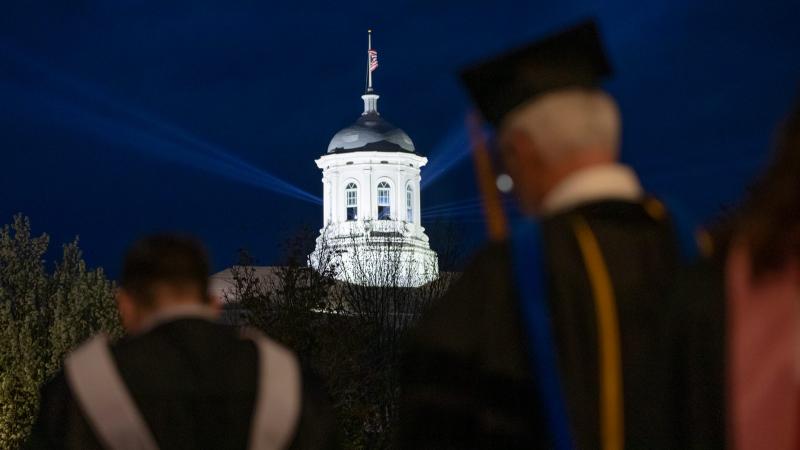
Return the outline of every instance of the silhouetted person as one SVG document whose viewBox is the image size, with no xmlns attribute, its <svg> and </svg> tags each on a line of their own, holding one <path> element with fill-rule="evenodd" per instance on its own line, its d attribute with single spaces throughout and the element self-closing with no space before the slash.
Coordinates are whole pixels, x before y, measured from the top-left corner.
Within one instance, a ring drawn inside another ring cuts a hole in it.
<svg viewBox="0 0 800 450">
<path fill-rule="evenodd" d="M 42 388 L 41 408 L 29 444 L 31 448 L 107 449 L 234 449 L 325 448 L 333 445 L 334 424 L 324 396 L 301 371 L 294 353 L 252 329 L 240 334 L 237 329 L 217 323 L 218 307 L 208 294 L 208 264 L 204 249 L 194 241 L 169 235 L 147 237 L 133 244 L 125 257 L 117 296 L 120 318 L 128 336 L 110 345 L 104 336 L 95 336 L 66 357 L 64 370 Z"/>
<path fill-rule="evenodd" d="M 674 448 L 666 424 L 673 419 L 663 412 L 667 393 L 658 354 L 665 313 L 664 295 L 680 262 L 676 227 L 663 205 L 645 194 L 634 171 L 619 163 L 620 116 L 614 99 L 597 87 L 599 80 L 610 72 L 594 23 L 585 24 L 464 71 L 463 79 L 486 120 L 496 127 L 497 141 L 523 215 L 533 218 L 516 225 L 509 239 L 492 244 L 480 252 L 445 298 L 423 319 L 410 344 L 403 374 L 401 444 L 406 448 L 524 448 L 637 449 Z"/>
<path fill-rule="evenodd" d="M 675 338 L 668 352 L 673 365 L 667 369 L 673 380 L 675 410 L 684 412 L 676 434 L 686 438 L 680 447 L 693 449 L 782 450 L 800 450 L 800 102 L 798 102 L 782 127 L 776 151 L 768 167 L 750 190 L 745 202 L 719 226 L 713 257 L 694 267 L 682 278 L 675 296 L 675 307 L 670 335 Z"/>
</svg>

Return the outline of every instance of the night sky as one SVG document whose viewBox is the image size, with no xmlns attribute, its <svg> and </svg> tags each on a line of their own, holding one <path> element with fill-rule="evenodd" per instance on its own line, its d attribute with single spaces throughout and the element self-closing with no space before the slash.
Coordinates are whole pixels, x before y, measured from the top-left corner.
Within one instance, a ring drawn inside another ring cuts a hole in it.
<svg viewBox="0 0 800 450">
<path fill-rule="evenodd" d="M 17 211 L 30 216 L 35 232 L 48 232 L 58 244 L 79 236 L 87 261 L 116 275 L 123 250 L 134 238 L 159 229 L 192 233 L 207 242 L 218 270 L 234 262 L 237 248 L 249 248 L 264 264 L 278 261 L 280 241 L 302 226 L 321 227 L 321 174 L 314 164 L 335 132 L 353 122 L 361 112 L 366 58 L 366 29 L 372 27 L 381 65 L 374 76 L 381 114 L 412 136 L 418 150 L 430 158 L 430 168 L 421 175 L 437 174 L 422 192 L 423 209 L 476 196 L 461 123 L 470 105 L 454 74 L 464 65 L 590 16 L 598 17 L 617 76 L 605 85 L 620 103 L 623 116 L 623 159 L 637 169 L 649 191 L 678 200 L 699 219 L 707 220 L 736 200 L 767 157 L 775 126 L 791 104 L 800 82 L 800 1 L 702 2 L 695 0 L 578 2 L 450 1 L 297 2 L 272 5 L 268 2 L 76 1 L 3 1 L 0 14 L 0 223 L 8 223 Z M 477 215 L 454 217 L 467 235 L 479 236 L 483 225 Z"/>
</svg>

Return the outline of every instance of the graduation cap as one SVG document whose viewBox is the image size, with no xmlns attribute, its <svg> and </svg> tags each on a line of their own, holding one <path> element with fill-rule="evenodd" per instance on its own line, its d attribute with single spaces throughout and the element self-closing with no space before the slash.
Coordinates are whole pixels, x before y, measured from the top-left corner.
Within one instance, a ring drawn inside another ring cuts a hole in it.
<svg viewBox="0 0 800 450">
<path fill-rule="evenodd" d="M 555 90 L 578 86 L 596 87 L 601 79 L 611 74 L 612 69 L 606 57 L 597 25 L 592 19 L 565 30 L 462 71 L 461 78 L 484 117 L 488 122 L 497 127 L 511 110 L 531 99 Z"/>
</svg>

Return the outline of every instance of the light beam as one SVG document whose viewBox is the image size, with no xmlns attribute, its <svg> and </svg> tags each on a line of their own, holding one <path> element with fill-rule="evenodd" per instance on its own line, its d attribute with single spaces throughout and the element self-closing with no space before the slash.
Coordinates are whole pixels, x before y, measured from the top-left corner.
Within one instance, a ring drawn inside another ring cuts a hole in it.
<svg viewBox="0 0 800 450">
<path fill-rule="evenodd" d="M 97 87 L 71 78 L 5 45 L 0 45 L 1 52 L 49 82 L 49 93 L 45 94 L 39 85 L 35 91 L 21 83 L 15 85 L 3 84 L 11 94 L 27 93 L 23 101 L 35 98 L 54 113 L 65 113 L 58 117 L 75 129 L 102 139 L 110 144 L 131 148 L 168 161 L 219 175 L 234 181 L 242 182 L 277 193 L 315 204 L 322 204 L 320 198 L 243 160 L 219 146 L 209 143 L 190 132 L 113 98 Z M 77 96 L 82 102 L 93 107 L 83 106 L 69 97 Z"/>
<path fill-rule="evenodd" d="M 462 119 L 448 129 L 448 131 L 430 153 L 429 162 L 425 171 L 425 177 L 422 179 L 421 186 L 424 189 L 429 186 L 466 157 L 470 151 L 468 134 Z"/>
</svg>

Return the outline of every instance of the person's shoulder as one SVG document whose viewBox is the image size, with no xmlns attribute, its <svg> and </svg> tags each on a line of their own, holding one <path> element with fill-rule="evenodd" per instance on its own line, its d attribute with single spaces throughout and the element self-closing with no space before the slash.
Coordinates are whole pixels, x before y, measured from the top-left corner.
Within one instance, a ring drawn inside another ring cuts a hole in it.
<svg viewBox="0 0 800 450">
<path fill-rule="evenodd" d="M 258 356 L 253 342 L 240 336 L 238 328 L 199 319 L 183 319 L 163 324 L 143 334 L 123 338 L 112 345 L 112 353 L 122 376 L 133 391 L 163 393 L 184 392 L 191 386 L 185 380 L 193 379 L 203 385 L 205 389 L 216 393 L 249 394 L 254 389 Z M 156 372 L 161 375 L 155 378 L 151 375 Z"/>
<path fill-rule="evenodd" d="M 546 216 L 542 220 L 545 226 L 559 225 L 571 223 L 577 215 L 589 219 L 603 219 L 628 222 L 639 221 L 646 223 L 653 223 L 669 216 L 663 204 L 656 206 L 649 202 L 654 199 L 647 197 L 640 200 L 604 199 L 582 203 L 571 208 Z"/>
<path fill-rule="evenodd" d="M 153 360 L 154 352 L 163 353 L 173 353 L 180 352 L 200 357 L 225 356 L 233 357 L 243 353 L 252 360 L 256 355 L 255 348 L 251 340 L 242 338 L 241 328 L 203 319 L 194 319 L 190 318 L 177 320 L 160 325 L 143 334 L 124 337 L 111 344 L 112 352 L 116 359 L 130 359 L 137 360 L 142 363 Z"/>
<path fill-rule="evenodd" d="M 49 380 L 44 383 L 40 389 L 40 396 L 42 403 L 55 404 L 64 404 L 70 399 L 70 392 L 67 381 L 66 375 L 63 368 L 57 371 Z"/>
<path fill-rule="evenodd" d="M 66 435 L 65 423 L 67 417 L 71 416 L 70 409 L 73 402 L 64 371 L 60 369 L 50 379 L 43 383 L 39 390 L 39 408 L 37 417 L 27 441 L 23 448 L 29 449 L 44 448 L 52 448 L 63 443 Z"/>
<path fill-rule="evenodd" d="M 43 406 L 47 405 L 49 409 L 64 410 L 73 400 L 67 376 L 63 367 L 57 370 L 49 379 L 42 384 L 39 391 L 40 395 L 40 401 Z"/>
<path fill-rule="evenodd" d="M 671 214 L 665 205 L 652 198 L 647 197 L 637 201 L 610 199 L 585 203 L 542 219 L 544 237 L 549 248 L 570 248 L 575 245 L 574 238 L 576 227 L 582 222 L 587 224 L 594 234 L 606 243 L 607 250 L 621 249 L 642 246 L 676 247 L 677 230 Z"/>
<path fill-rule="evenodd" d="M 181 349 L 190 350 L 195 346 L 206 346 L 206 350 L 210 352 L 216 351 L 227 352 L 233 347 L 243 349 L 252 349 L 251 341 L 241 338 L 240 328 L 204 319 L 187 318 L 172 321 L 159 325 L 148 331 L 141 334 L 125 336 L 111 344 L 112 351 L 117 358 L 124 357 L 134 357 L 141 354 L 152 355 L 151 351 L 158 350 L 168 351 L 177 350 L 174 342 L 182 342 Z M 208 346 L 211 342 L 214 346 Z"/>
</svg>

